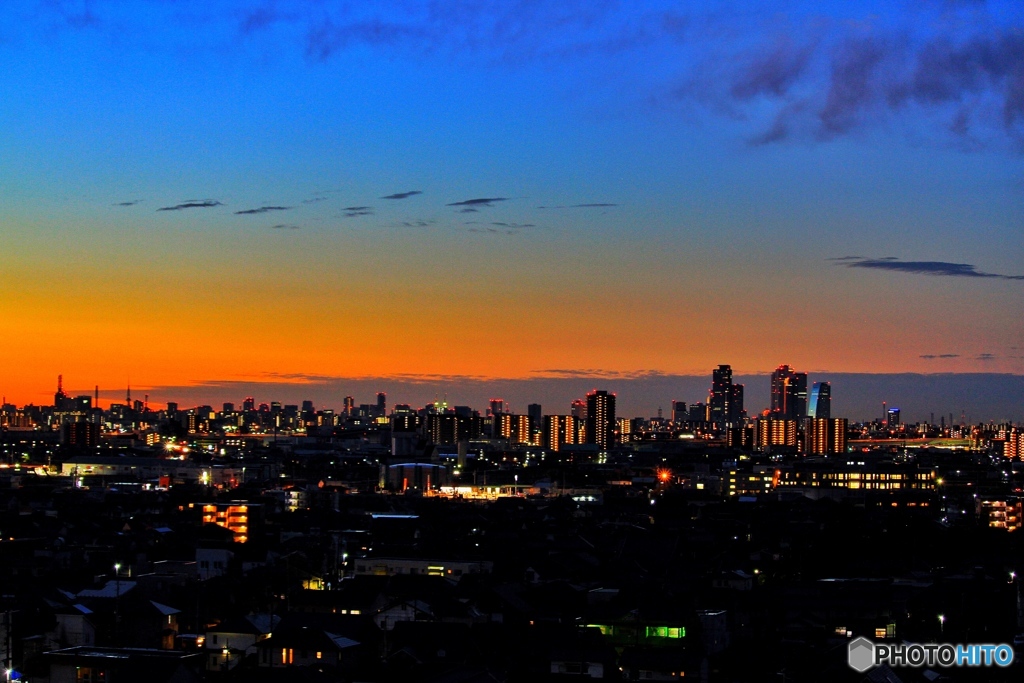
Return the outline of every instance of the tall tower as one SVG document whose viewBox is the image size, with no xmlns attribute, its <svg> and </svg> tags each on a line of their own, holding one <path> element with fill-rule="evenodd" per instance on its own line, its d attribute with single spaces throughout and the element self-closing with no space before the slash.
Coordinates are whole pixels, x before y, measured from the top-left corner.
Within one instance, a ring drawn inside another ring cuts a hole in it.
<svg viewBox="0 0 1024 683">
<path fill-rule="evenodd" d="M 711 422 L 718 426 L 724 426 L 728 423 L 731 412 L 730 407 L 730 400 L 732 396 L 732 371 L 730 365 L 720 365 L 712 373 L 712 384 L 708 402 Z"/>
<path fill-rule="evenodd" d="M 613 446 L 615 441 L 614 434 L 616 426 L 615 403 L 616 395 L 603 390 L 595 390 L 587 395 L 586 439 L 586 443 L 596 444 L 603 450 L 607 450 Z"/>
<path fill-rule="evenodd" d="M 808 409 L 808 416 L 812 418 L 831 419 L 831 390 L 829 382 L 814 382 L 812 387 Z"/>
<path fill-rule="evenodd" d="M 377 404 L 376 405 L 377 415 L 382 417 L 387 415 L 386 406 L 386 392 L 378 392 L 376 395 Z"/>
<path fill-rule="evenodd" d="M 789 365 L 780 365 L 771 375 L 771 399 L 770 410 L 772 414 L 789 419 L 799 419 L 807 415 L 807 374 L 795 372 Z"/>
<path fill-rule="evenodd" d="M 58 375 L 58 380 L 57 389 L 54 396 L 54 407 L 58 410 L 63 410 L 65 406 L 67 398 L 67 395 L 63 389 L 62 382 L 62 375 Z"/>
</svg>

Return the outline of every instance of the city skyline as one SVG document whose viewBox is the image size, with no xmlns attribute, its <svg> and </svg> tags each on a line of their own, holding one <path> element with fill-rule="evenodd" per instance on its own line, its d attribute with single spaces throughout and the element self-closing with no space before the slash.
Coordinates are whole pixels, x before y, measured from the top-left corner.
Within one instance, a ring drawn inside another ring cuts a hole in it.
<svg viewBox="0 0 1024 683">
<path fill-rule="evenodd" d="M 1019 154 L 1024 116 L 1015 86 L 1022 9 L 1015 3 L 760 4 L 756 11 L 716 4 L 683 13 L 673 4 L 527 4 L 508 11 L 483 3 L 448 9 L 417 2 L 349 10 L 314 2 L 242 3 L 225 10 L 189 3 L 6 3 L 0 10 L 7 99 L 0 111 L 0 181 L 4 202 L 0 308 L 11 353 L 0 364 L 6 395 L 27 402 L 59 372 L 110 388 L 135 377 L 151 388 L 316 377 L 475 377 L 498 381 L 601 373 L 700 375 L 726 357 L 740 373 L 768 372 L 783 358 L 795 367 L 853 373 L 1024 373 L 1021 249 L 1017 237 L 1024 213 Z"/>
<path fill-rule="evenodd" d="M 674 402 L 707 405 L 714 388 L 714 371 L 691 376 L 653 375 L 606 377 L 569 377 L 527 380 L 464 378 L 435 378 L 431 381 L 388 378 L 314 378 L 302 383 L 224 382 L 187 387 L 150 387 L 134 385 L 134 400 L 144 399 L 156 409 L 171 401 L 183 407 L 229 403 L 241 404 L 250 397 L 256 404 L 274 402 L 299 404 L 310 399 L 317 406 L 343 412 L 349 397 L 356 404 L 376 404 L 383 392 L 391 404 L 406 404 L 418 408 L 441 400 L 449 406 L 467 405 L 484 413 L 499 399 L 505 411 L 525 415 L 530 404 L 539 403 L 547 414 L 569 414 L 579 404 L 586 409 L 586 395 L 599 389 L 616 393 L 620 416 L 638 417 L 671 416 Z M 902 419 L 911 423 L 948 421 L 957 422 L 1024 422 L 1024 378 L 1013 375 L 978 374 L 896 375 L 866 375 L 810 372 L 811 381 L 829 384 L 830 415 L 847 417 L 855 421 L 885 420 L 887 408 L 900 408 Z M 734 385 L 745 385 L 746 414 L 752 419 L 771 409 L 771 374 L 733 375 Z M 128 388 L 83 387 L 73 382 L 64 386 L 69 397 L 99 393 L 101 406 L 124 403 Z M 38 392 L 36 401 L 20 402 L 4 395 L 6 403 L 52 405 L 54 384 L 48 387 Z M 838 387 L 839 395 L 831 394 Z"/>
</svg>

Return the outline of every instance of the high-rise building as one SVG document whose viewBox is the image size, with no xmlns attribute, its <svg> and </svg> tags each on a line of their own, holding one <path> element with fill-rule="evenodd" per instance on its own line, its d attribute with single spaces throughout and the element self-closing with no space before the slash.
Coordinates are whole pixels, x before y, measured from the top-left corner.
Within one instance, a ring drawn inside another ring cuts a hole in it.
<svg viewBox="0 0 1024 683">
<path fill-rule="evenodd" d="M 848 420 L 844 418 L 835 419 L 815 417 L 810 420 L 805 438 L 806 444 L 806 452 L 811 455 L 823 455 L 844 454 L 847 449 Z"/>
<path fill-rule="evenodd" d="M 814 418 L 827 419 L 831 418 L 831 388 L 829 382 L 814 382 L 812 387 L 808 411 L 808 417 Z"/>
<path fill-rule="evenodd" d="M 596 444 L 603 450 L 607 450 L 614 445 L 616 424 L 615 403 L 616 395 L 603 390 L 596 390 L 587 394 L 586 443 Z"/>
<path fill-rule="evenodd" d="M 688 420 L 688 416 L 686 403 L 682 401 L 672 401 L 672 421 L 675 423 L 680 423 Z"/>
<path fill-rule="evenodd" d="M 564 445 L 574 445 L 580 443 L 579 437 L 581 430 L 578 419 L 571 415 L 548 415 L 543 417 L 543 440 L 542 444 L 545 449 L 552 451 L 559 451 Z"/>
<path fill-rule="evenodd" d="M 504 400 L 499 398 L 500 399 L 491 399 L 489 402 L 489 415 L 498 415 L 505 412 L 505 404 Z"/>
<path fill-rule="evenodd" d="M 577 399 L 573 401 L 572 400 L 570 414 L 579 420 L 586 420 L 587 416 L 587 402 L 582 399 Z"/>
<path fill-rule="evenodd" d="M 744 400 L 744 384 L 732 384 L 730 392 L 728 416 L 728 423 L 734 426 L 742 423 L 745 417 Z"/>
<path fill-rule="evenodd" d="M 378 392 L 376 395 L 377 403 L 376 408 L 377 412 L 377 416 L 381 417 L 386 416 L 387 412 L 386 403 L 386 392 Z"/>
<path fill-rule="evenodd" d="M 797 447 L 797 421 L 793 419 L 788 419 L 776 417 L 767 417 L 757 420 L 757 447 L 763 450 L 769 450 L 780 447 L 793 448 Z"/>
<path fill-rule="evenodd" d="M 793 371 L 788 365 L 781 365 L 772 373 L 771 382 L 771 401 L 770 410 L 772 414 L 788 419 L 799 420 L 807 415 L 807 374 Z"/>
<path fill-rule="evenodd" d="M 525 415 L 515 415 L 508 413 L 502 413 L 494 416 L 495 422 L 495 437 L 508 439 L 510 443 L 519 444 L 527 444 L 531 443 L 531 433 L 529 417 Z"/>
<path fill-rule="evenodd" d="M 346 396 L 343 400 L 343 413 L 347 416 L 352 416 L 355 406 L 354 397 L 350 396 Z"/>
<path fill-rule="evenodd" d="M 730 400 L 732 396 L 732 371 L 730 365 L 720 365 L 712 373 L 712 385 L 709 395 L 708 403 L 711 422 L 718 426 L 724 426 L 729 422 L 730 412 Z"/>
<path fill-rule="evenodd" d="M 887 412 L 887 423 L 889 427 L 898 427 L 900 424 L 900 409 L 896 407 L 892 408 L 889 408 Z"/>
<path fill-rule="evenodd" d="M 252 412 L 255 408 L 255 402 L 253 397 L 246 397 L 243 402 L 243 411 L 248 412 Z"/>
<path fill-rule="evenodd" d="M 527 413 L 530 420 L 532 430 L 541 428 L 542 418 L 542 404 L 530 403 L 527 408 Z"/>
<path fill-rule="evenodd" d="M 701 402 L 698 402 L 690 405 L 688 409 L 688 418 L 690 422 L 708 422 L 708 410 L 707 405 Z"/>
</svg>

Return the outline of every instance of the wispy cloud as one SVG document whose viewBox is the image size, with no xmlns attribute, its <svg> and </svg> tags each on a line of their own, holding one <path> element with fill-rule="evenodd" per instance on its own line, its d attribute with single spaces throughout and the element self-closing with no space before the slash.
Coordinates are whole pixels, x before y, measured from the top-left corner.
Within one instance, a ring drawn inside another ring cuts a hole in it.
<svg viewBox="0 0 1024 683">
<path fill-rule="evenodd" d="M 296 230 L 300 229 L 300 226 L 292 224 L 278 224 L 271 226 L 271 229 L 280 230 Z"/>
<path fill-rule="evenodd" d="M 345 217 L 356 217 L 374 215 L 373 207 L 365 206 L 350 206 L 343 209 Z"/>
<path fill-rule="evenodd" d="M 575 369 L 551 369 L 533 370 L 530 374 L 541 377 L 564 378 L 624 379 L 643 379 L 670 376 L 666 373 L 658 370 L 640 370 L 610 371 L 603 369 L 573 368 Z"/>
<path fill-rule="evenodd" d="M 488 198 L 475 198 L 446 204 L 446 206 L 475 208 L 480 207 L 491 207 L 494 203 L 499 202 L 508 201 L 509 198 L 503 197 L 492 197 Z"/>
<path fill-rule="evenodd" d="M 388 195 L 381 197 L 381 199 L 398 200 L 405 199 L 417 195 L 422 194 L 422 191 L 416 190 L 411 191 L 400 192 Z"/>
<path fill-rule="evenodd" d="M 269 212 L 290 210 L 293 207 L 283 206 L 262 206 L 257 208 L 242 210 L 234 212 L 237 215 L 251 215 L 268 213 Z"/>
<path fill-rule="evenodd" d="M 959 358 L 960 354 L 945 353 L 943 354 L 928 354 L 920 355 L 919 357 L 926 360 L 941 359 L 948 359 Z"/>
<path fill-rule="evenodd" d="M 616 203 L 580 203 L 582 204 L 543 206 L 538 206 L 537 209 L 556 209 L 579 208 L 602 208 L 617 207 L 620 205 Z"/>
<path fill-rule="evenodd" d="M 975 360 L 980 361 L 992 361 L 997 359 L 997 355 L 990 353 L 979 353 L 975 358 Z"/>
<path fill-rule="evenodd" d="M 125 201 L 112 204 L 112 206 L 121 207 L 128 207 L 136 205 L 142 202 L 144 200 L 138 199 L 137 200 Z"/>
<path fill-rule="evenodd" d="M 935 261 L 902 261 L 892 257 L 885 257 L 876 259 L 856 257 L 841 257 L 833 260 L 842 262 L 835 264 L 851 268 L 858 268 L 946 277 L 995 279 L 1010 280 L 1024 280 L 1024 275 L 1004 275 L 980 271 L 973 265 L 969 264 Z"/>
<path fill-rule="evenodd" d="M 158 208 L 157 211 L 175 211 L 198 208 L 209 208 L 223 205 L 222 202 L 214 200 L 191 200 L 176 205 Z"/>
</svg>

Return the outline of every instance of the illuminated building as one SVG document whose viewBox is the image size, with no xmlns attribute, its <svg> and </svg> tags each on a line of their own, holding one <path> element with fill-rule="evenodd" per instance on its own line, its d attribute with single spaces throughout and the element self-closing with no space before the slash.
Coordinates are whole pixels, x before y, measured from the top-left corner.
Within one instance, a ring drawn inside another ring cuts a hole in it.
<svg viewBox="0 0 1024 683">
<path fill-rule="evenodd" d="M 771 375 L 771 400 L 770 411 L 774 414 L 787 419 L 799 419 L 807 415 L 807 374 L 795 372 L 787 365 L 781 365 Z"/>
<path fill-rule="evenodd" d="M 732 371 L 730 365 L 720 365 L 712 373 L 712 385 L 708 401 L 710 421 L 718 426 L 724 426 L 729 422 L 730 408 L 730 399 L 732 395 Z"/>
<path fill-rule="evenodd" d="M 688 420 L 688 415 L 686 403 L 681 401 L 672 401 L 672 421 L 677 424 Z"/>
<path fill-rule="evenodd" d="M 812 455 L 830 455 L 846 453 L 847 448 L 848 419 L 843 418 L 832 419 L 814 418 L 809 421 L 806 437 L 806 452 Z"/>
<path fill-rule="evenodd" d="M 498 415 L 505 412 L 504 399 L 490 399 L 489 404 L 489 410 L 491 415 Z"/>
<path fill-rule="evenodd" d="M 1022 525 L 1022 504 L 1020 498 L 978 498 L 976 504 L 976 512 L 980 518 L 986 520 L 988 528 L 1004 529 L 1011 532 L 1020 529 Z"/>
<path fill-rule="evenodd" d="M 690 404 L 688 411 L 688 422 L 708 422 L 708 409 L 707 405 L 701 402 Z"/>
<path fill-rule="evenodd" d="M 730 468 L 726 477 L 726 491 L 728 496 L 754 496 L 771 492 L 775 486 L 777 473 L 773 466 L 765 465 L 755 465 L 749 469 L 736 467 Z"/>
<path fill-rule="evenodd" d="M 79 421 L 65 423 L 62 427 L 62 440 L 64 444 L 74 447 L 96 447 L 99 443 L 99 425 L 92 422 Z"/>
<path fill-rule="evenodd" d="M 352 416 L 354 409 L 355 405 L 354 401 L 354 397 L 350 396 L 346 396 L 343 400 L 343 412 L 346 417 Z"/>
<path fill-rule="evenodd" d="M 1024 434 L 1014 428 L 1006 435 L 1006 439 L 1003 445 L 1003 453 L 1004 457 L 1012 459 L 1024 459 Z"/>
<path fill-rule="evenodd" d="M 382 416 L 386 416 L 387 412 L 386 405 L 386 392 L 378 392 L 376 395 L 377 404 L 376 402 L 376 414 L 378 417 Z"/>
<path fill-rule="evenodd" d="M 756 438 L 756 431 L 754 425 L 742 425 L 729 428 L 726 433 L 727 446 L 731 448 L 735 448 L 743 450 L 754 450 Z"/>
<path fill-rule="evenodd" d="M 807 489 L 840 489 L 876 492 L 933 491 L 935 487 L 935 475 L 933 471 L 913 466 L 855 461 L 840 463 L 829 461 L 808 459 L 788 466 L 779 466 L 778 488 L 799 487 Z M 920 506 L 927 506 L 928 502 L 922 502 Z"/>
<path fill-rule="evenodd" d="M 587 414 L 587 404 L 585 400 L 581 399 L 575 399 L 571 405 L 570 414 L 580 420 L 586 420 Z"/>
<path fill-rule="evenodd" d="M 595 390 L 587 395 L 586 439 L 584 443 L 597 444 L 603 451 L 611 448 L 615 442 L 616 415 L 615 410 L 615 395 L 603 390 Z"/>
<path fill-rule="evenodd" d="M 617 429 L 619 438 L 619 442 L 624 443 L 632 441 L 632 436 L 633 428 L 632 421 L 628 418 L 617 418 Z"/>
<path fill-rule="evenodd" d="M 563 445 L 576 445 L 580 443 L 579 437 L 581 430 L 579 419 L 571 415 L 548 415 L 543 417 L 543 447 L 551 451 L 559 451 Z"/>
<path fill-rule="evenodd" d="M 898 427 L 900 424 L 900 408 L 889 408 L 887 412 L 887 425 L 890 427 Z"/>
<path fill-rule="evenodd" d="M 255 402 L 253 397 L 246 397 L 243 402 L 243 411 L 248 412 L 252 412 L 255 408 Z"/>
<path fill-rule="evenodd" d="M 526 444 L 531 443 L 531 430 L 529 417 L 525 415 L 515 415 L 507 413 L 503 413 L 494 415 L 495 423 L 495 437 L 507 439 L 512 443 Z"/>
<path fill-rule="evenodd" d="M 235 540 L 243 544 L 248 540 L 249 528 L 250 505 L 241 501 L 227 504 L 203 504 L 202 509 L 202 524 L 214 524 L 228 529 L 236 534 Z"/>
<path fill-rule="evenodd" d="M 793 448 L 797 447 L 797 420 L 774 417 L 767 417 L 757 420 L 757 447 L 763 450 L 769 450 L 780 447 Z"/>
<path fill-rule="evenodd" d="M 831 388 L 829 382 L 813 382 L 808 410 L 808 417 L 815 418 L 822 418 L 827 419 L 831 417 Z"/>
</svg>

